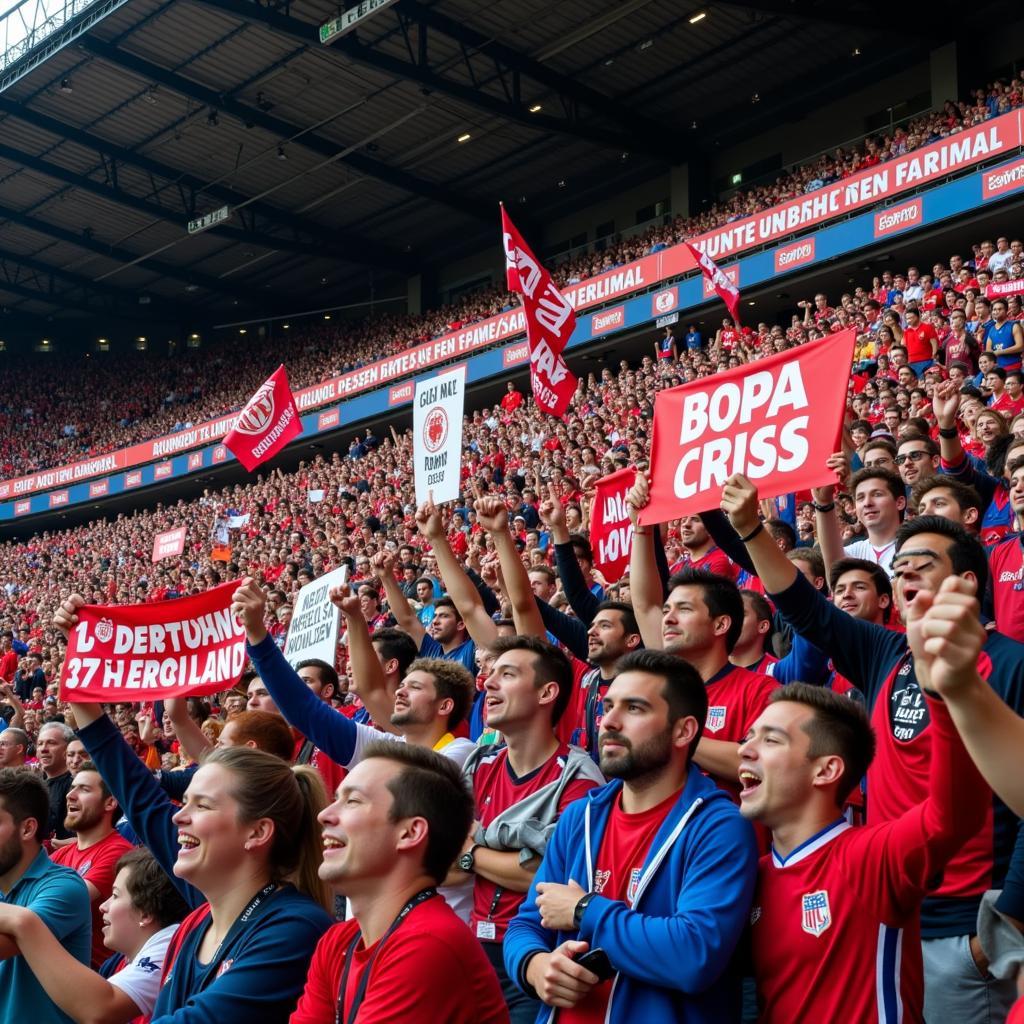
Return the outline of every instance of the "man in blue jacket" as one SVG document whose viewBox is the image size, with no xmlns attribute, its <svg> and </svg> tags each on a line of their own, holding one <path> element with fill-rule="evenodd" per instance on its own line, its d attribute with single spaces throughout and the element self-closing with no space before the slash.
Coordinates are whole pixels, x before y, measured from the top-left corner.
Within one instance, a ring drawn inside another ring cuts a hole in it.
<svg viewBox="0 0 1024 1024">
<path fill-rule="evenodd" d="M 755 835 L 726 793 L 690 765 L 708 712 L 705 686 L 698 673 L 686 661 L 660 651 L 642 650 L 625 655 L 605 696 L 600 735 L 600 768 L 613 781 L 570 805 L 562 815 L 524 903 L 508 929 L 504 950 L 507 973 L 527 992 L 559 1011 L 558 1021 L 597 1022 L 685 1020 L 691 1024 L 721 1024 L 739 1019 L 739 983 L 728 968 L 749 914 L 757 870 Z M 607 971 L 588 969 L 576 960 L 601 949 L 608 959 Z M 551 1017 L 547 1008 L 538 1017 L 538 1023 Z"/>
</svg>

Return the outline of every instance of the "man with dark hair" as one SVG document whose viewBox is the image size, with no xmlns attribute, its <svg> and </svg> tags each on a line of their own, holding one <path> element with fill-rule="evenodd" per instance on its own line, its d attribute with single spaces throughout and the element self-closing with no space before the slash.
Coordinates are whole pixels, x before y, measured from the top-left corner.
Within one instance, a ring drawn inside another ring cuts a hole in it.
<svg viewBox="0 0 1024 1024">
<path fill-rule="evenodd" d="M 601 770 L 614 781 L 571 806 L 556 827 L 535 880 L 506 937 L 505 962 L 509 975 L 526 991 L 559 1010 L 557 1019 L 587 1021 L 725 1021 L 737 1016 L 739 985 L 727 967 L 746 923 L 756 867 L 756 848 L 751 830 L 744 825 L 727 795 L 690 764 L 707 715 L 707 697 L 701 676 L 681 658 L 645 649 L 625 655 L 604 698 L 605 711 L 600 730 Z M 603 978 L 576 960 L 587 952 L 603 949 L 613 973 Z"/>
<path fill-rule="evenodd" d="M 906 491 L 904 483 L 897 473 L 882 468 L 866 468 L 856 472 L 850 480 L 849 489 L 854 496 L 856 517 L 866 532 L 867 538 L 855 541 L 843 547 L 838 520 L 834 514 L 833 501 L 835 488 L 831 486 L 815 489 L 818 497 L 817 532 L 826 564 L 830 564 L 844 556 L 859 558 L 875 562 L 892 575 L 892 564 L 895 552 L 895 537 L 906 507 Z"/>
<path fill-rule="evenodd" d="M 909 505 L 915 515 L 935 515 L 942 516 L 960 524 L 973 533 L 977 530 L 981 515 L 982 501 L 975 488 L 954 477 L 944 474 L 929 475 L 918 481 L 911 490 Z"/>
<path fill-rule="evenodd" d="M 730 578 L 700 570 L 688 569 L 671 576 L 663 589 L 655 558 L 651 527 L 637 527 L 634 532 L 630 569 L 631 593 L 645 647 L 665 650 L 686 660 L 696 669 L 707 686 L 708 716 L 696 753 L 697 763 L 738 800 L 737 772 L 739 765 L 736 746 L 767 702 L 769 694 L 778 685 L 774 679 L 732 664 L 729 660 L 743 629 L 744 608 L 739 589 Z M 647 484 L 642 474 L 637 475 L 637 484 L 629 493 L 633 516 L 646 504 Z M 786 558 L 775 546 L 779 558 Z"/>
<path fill-rule="evenodd" d="M 767 659 L 775 660 L 769 650 L 773 626 L 773 613 L 770 605 L 763 595 L 752 590 L 740 590 L 744 606 L 743 624 L 740 635 L 730 655 L 729 659 L 732 664 L 748 668 L 752 671 L 763 672 Z"/>
<path fill-rule="evenodd" d="M 752 921 L 752 951 L 761 1012 L 765 1020 L 921 1020 L 924 1000 L 920 939 L 920 903 L 957 850 L 980 828 L 988 811 L 977 797 L 985 786 L 968 756 L 943 703 L 927 687 L 934 680 L 973 674 L 985 638 L 971 581 L 954 577 L 945 580 L 937 594 L 920 590 L 908 607 L 908 628 L 931 722 L 931 757 L 923 799 L 884 823 L 852 829 L 840 810 L 874 758 L 875 738 L 861 707 L 820 688 L 794 684 L 776 693 L 741 747 L 741 812 L 772 830 L 772 855 L 762 861 Z M 925 646 L 927 636 L 944 639 L 940 654 Z M 960 1019 L 951 1006 L 940 1019 Z"/>
<path fill-rule="evenodd" d="M 46 786 L 35 774 L 20 769 L 0 768 L 0 891 L 4 903 L 30 908 L 37 914 L 69 953 L 86 966 L 90 961 L 90 902 L 85 883 L 72 870 L 53 863 L 41 846 L 47 836 L 50 802 Z M 22 957 L 15 942 L 9 937 L 0 935 L 0 1019 L 5 1021 L 24 1020 L 39 1024 L 69 1024 L 70 1019 L 53 1004 Z"/>
<path fill-rule="evenodd" d="M 484 691 L 488 727 L 500 731 L 504 744 L 477 747 L 466 762 L 465 775 L 472 785 L 478 825 L 471 831 L 458 862 L 459 869 L 474 876 L 474 902 L 470 925 L 497 972 L 515 1024 L 532 1024 L 540 1009 L 536 1000 L 524 994 L 505 971 L 502 949 L 505 931 L 529 888 L 558 818 L 566 806 L 605 780 L 586 752 L 560 742 L 554 730 L 573 693 L 573 671 L 567 656 L 555 646 L 532 635 L 498 638 L 489 650 L 495 657 Z"/>
<path fill-rule="evenodd" d="M 474 688 L 473 677 L 458 661 L 420 658 L 411 663 L 397 689 L 390 714 L 375 710 L 379 723 L 389 722 L 389 731 L 381 732 L 377 728 L 349 719 L 312 694 L 265 633 L 261 605 L 262 591 L 248 580 L 234 594 L 234 605 L 245 627 L 251 660 L 287 721 L 332 762 L 349 771 L 362 761 L 367 745 L 383 740 L 395 740 L 432 749 L 462 766 L 475 747 L 470 740 L 452 734 L 467 715 Z M 358 601 L 347 589 L 330 594 L 344 612 L 349 628 L 353 674 L 358 678 L 384 672 L 370 645 L 372 641 Z M 446 887 L 443 895 L 464 920 L 468 920 L 472 894 L 464 878 L 462 884 Z M 373 691 L 381 698 L 387 690 L 376 684 Z"/>
<path fill-rule="evenodd" d="M 120 817 L 120 810 L 108 787 L 91 761 L 86 761 L 74 777 L 67 798 L 66 828 L 75 834 L 75 841 L 55 851 L 51 860 L 75 871 L 86 884 L 92 909 L 92 967 L 97 970 L 111 954 L 103 942 L 103 921 L 100 906 L 110 897 L 116 873 L 116 865 L 121 856 L 134 847 L 115 830 L 113 823 Z"/>
<path fill-rule="evenodd" d="M 739 535 L 748 537 L 748 551 L 775 605 L 796 631 L 829 651 L 837 670 L 863 693 L 879 745 L 878 756 L 868 772 L 868 825 L 893 821 L 926 799 L 933 765 L 932 715 L 917 676 L 917 658 L 905 634 L 850 616 L 815 592 L 780 554 L 772 541 L 759 532 L 757 487 L 737 474 L 726 481 L 721 504 Z M 1003 888 L 996 905 L 1008 917 L 1024 922 L 1024 849 L 1015 849 L 1016 821 L 999 801 L 993 801 L 986 822 L 946 865 L 941 882 L 924 901 L 921 917 L 927 1000 L 925 1018 L 994 1022 L 1006 1016 L 1016 986 L 986 979 L 987 962 L 976 934 L 978 907 L 986 890 Z M 919 516 L 902 525 L 895 539 L 894 596 L 902 621 L 907 622 L 912 604 L 919 592 L 937 593 L 945 578 L 956 575 L 970 582 L 979 594 L 985 591 L 989 573 L 984 547 L 960 525 L 939 516 Z M 995 631 L 989 632 L 977 668 L 997 693 L 1019 713 L 1024 711 L 1024 647 Z M 974 797 L 980 804 L 992 800 L 989 794 Z"/>
<path fill-rule="evenodd" d="M 914 433 L 903 437 L 900 441 L 895 461 L 898 472 L 906 487 L 911 488 L 920 481 L 935 475 L 939 469 L 939 448 L 935 441 L 926 436 Z"/>
<path fill-rule="evenodd" d="M 318 874 L 349 902 L 354 919 L 334 926 L 319 941 L 311 962 L 306 985 L 290 1024 L 325 1024 L 330 1021 L 432 1019 L 460 1024 L 501 1024 L 509 1019 L 497 980 L 480 947 L 436 890 L 452 865 L 473 820 L 473 808 L 456 766 L 448 759 L 413 744 L 375 743 L 365 749 L 363 759 L 340 786 L 336 800 L 319 815 L 324 837 L 324 858 Z"/>
</svg>

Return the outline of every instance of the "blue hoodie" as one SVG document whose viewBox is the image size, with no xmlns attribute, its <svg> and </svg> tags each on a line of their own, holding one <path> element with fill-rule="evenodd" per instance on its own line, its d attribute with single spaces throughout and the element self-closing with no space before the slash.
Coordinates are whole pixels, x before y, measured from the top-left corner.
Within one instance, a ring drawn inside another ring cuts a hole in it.
<svg viewBox="0 0 1024 1024">
<path fill-rule="evenodd" d="M 528 992 L 523 975 L 530 954 L 551 951 L 565 940 L 578 938 L 604 950 L 616 969 L 606 1017 L 607 1023 L 684 1020 L 689 1024 L 727 1024 L 740 1018 L 741 981 L 728 968 L 749 916 L 757 873 L 758 856 L 753 830 L 724 791 L 693 767 L 680 796 L 655 837 L 648 852 L 632 909 L 623 902 L 596 895 L 585 909 L 579 933 L 555 933 L 542 926 L 536 902 L 536 884 L 543 882 L 567 883 L 572 878 L 592 891 L 594 858 L 598 855 L 609 816 L 623 785 L 617 779 L 571 804 L 562 814 L 529 891 L 504 939 L 505 966 L 510 977 Z M 544 1006 L 537 1024 L 554 1019 L 554 1009 Z"/>
</svg>

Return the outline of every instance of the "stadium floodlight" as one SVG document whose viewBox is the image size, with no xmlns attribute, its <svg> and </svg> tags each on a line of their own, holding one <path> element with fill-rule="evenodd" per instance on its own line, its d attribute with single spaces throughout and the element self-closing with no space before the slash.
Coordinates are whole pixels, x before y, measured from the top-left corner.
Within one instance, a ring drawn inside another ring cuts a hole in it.
<svg viewBox="0 0 1024 1024">
<path fill-rule="evenodd" d="M 338 38 L 347 34 L 355 29 L 360 23 L 378 13 L 394 5 L 398 0 L 361 0 L 363 1 L 349 8 L 337 17 L 322 25 L 319 30 L 319 39 L 322 44 L 327 44 Z"/>
</svg>

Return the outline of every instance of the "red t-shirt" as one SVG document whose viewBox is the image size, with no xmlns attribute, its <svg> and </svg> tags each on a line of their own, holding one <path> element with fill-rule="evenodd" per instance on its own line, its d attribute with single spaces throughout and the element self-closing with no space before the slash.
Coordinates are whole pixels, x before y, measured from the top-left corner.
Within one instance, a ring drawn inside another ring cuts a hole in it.
<svg viewBox="0 0 1024 1024">
<path fill-rule="evenodd" d="M 516 777 L 508 763 L 507 748 L 500 747 L 480 759 L 473 776 L 473 792 L 478 819 L 485 828 L 505 810 L 548 785 L 554 783 L 561 777 L 569 747 L 564 742 L 544 764 L 523 777 Z M 527 894 L 504 889 L 480 875 L 476 875 L 474 887 L 474 904 L 470 922 L 473 933 L 482 941 L 502 941 L 508 926 Z M 566 786 L 558 809 L 560 814 L 569 803 L 583 796 L 597 784 L 592 779 L 576 779 Z"/>
<path fill-rule="evenodd" d="M 938 336 L 934 328 L 929 324 L 922 323 L 916 328 L 905 328 L 903 335 L 903 343 L 907 350 L 907 358 L 909 363 L 914 363 L 933 359 L 932 340 L 938 346 Z"/>
<path fill-rule="evenodd" d="M 389 1024 L 400 1020 L 407 1024 L 435 1024 L 438 1020 L 458 1024 L 500 1024 L 509 1018 L 496 974 L 471 932 L 441 897 L 434 897 L 414 908 L 387 940 L 365 949 L 360 940 L 354 952 L 339 1020 L 346 1021 L 364 970 L 372 963 L 365 995 L 358 1012 L 358 1024 Z M 332 926 L 319 941 L 311 961 L 305 988 L 289 1024 L 323 1024 L 334 1021 L 347 948 L 359 930 L 358 921 L 352 920 Z"/>
<path fill-rule="evenodd" d="M 687 568 L 698 570 L 705 570 L 726 577 L 735 581 L 739 575 L 740 569 L 718 546 L 712 546 L 709 551 L 697 559 L 693 559 L 688 551 L 684 548 L 683 556 L 669 568 L 672 574 Z"/>
<path fill-rule="evenodd" d="M 1024 548 L 1021 533 L 1013 533 L 1001 539 L 989 551 L 989 558 L 995 620 L 999 632 L 1019 642 L 1024 642 Z"/>
<path fill-rule="evenodd" d="M 50 856 L 53 862 L 75 870 L 81 878 L 97 889 L 99 897 L 92 902 L 92 937 L 91 966 L 97 970 L 110 956 L 111 952 L 104 944 L 102 930 L 102 916 L 98 907 L 110 897 L 116 873 L 115 866 L 120 857 L 132 850 L 133 846 L 116 831 L 112 831 L 108 836 L 89 847 L 80 850 L 76 842 L 58 849 Z"/>
<path fill-rule="evenodd" d="M 610 899 L 621 901 L 631 908 L 651 844 L 665 819 L 680 797 L 679 790 L 658 805 L 644 812 L 628 814 L 621 808 L 621 793 L 613 806 L 595 863 L 594 878 L 594 891 Z M 561 1010 L 558 1015 L 559 1024 L 603 1024 L 613 981 L 609 979 L 591 989 L 587 996 L 573 1008 Z"/>
<path fill-rule="evenodd" d="M 728 664 L 706 683 L 708 712 L 703 735 L 710 739 L 739 743 L 745 738 L 753 723 L 766 707 L 771 694 L 779 684 L 776 679 Z M 723 779 L 716 776 L 715 781 L 738 805 L 740 788 L 738 779 Z"/>
</svg>

